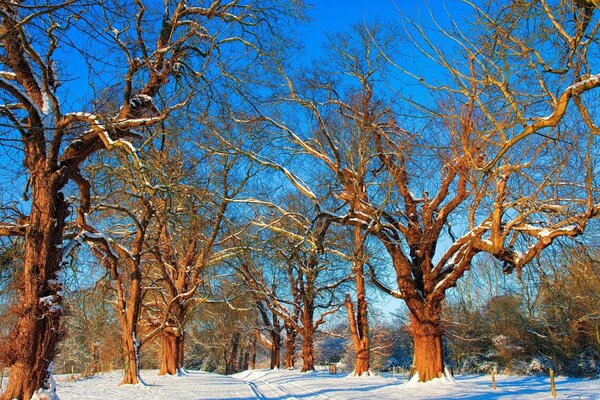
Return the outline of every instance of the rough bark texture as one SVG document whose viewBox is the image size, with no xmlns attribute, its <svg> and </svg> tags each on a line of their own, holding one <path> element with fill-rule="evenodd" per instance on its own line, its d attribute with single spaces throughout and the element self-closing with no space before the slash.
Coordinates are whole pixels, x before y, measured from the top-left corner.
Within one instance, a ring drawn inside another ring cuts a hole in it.
<svg viewBox="0 0 600 400">
<path fill-rule="evenodd" d="M 182 369 L 183 359 L 182 361 L 183 353 L 183 336 L 179 334 L 178 330 L 172 328 L 168 328 L 162 331 L 161 336 L 162 351 L 161 366 L 159 373 L 159 375 L 178 375 Z"/>
<path fill-rule="evenodd" d="M 423 382 L 442 377 L 444 369 L 442 347 L 442 332 L 440 328 L 441 317 L 439 311 L 431 313 L 427 318 L 418 319 L 411 311 L 411 324 L 410 328 L 414 343 L 414 365 L 419 375 L 419 381 Z"/>
<path fill-rule="evenodd" d="M 294 369 L 295 365 L 295 342 L 297 335 L 297 333 L 294 328 L 290 325 L 286 323 L 285 328 L 286 332 L 285 345 L 285 363 L 284 367 L 287 369 Z"/>
<path fill-rule="evenodd" d="M 305 330 L 305 331 L 302 337 L 303 341 L 302 342 L 302 356 L 303 364 L 301 372 L 313 371 L 315 369 L 314 362 L 314 339 L 312 330 Z"/>
<path fill-rule="evenodd" d="M 139 382 L 138 349 L 139 351 L 137 340 L 133 331 L 129 329 L 123 331 L 122 344 L 124 367 L 124 376 L 120 384 L 120 385 L 129 384 L 138 384 Z"/>
<path fill-rule="evenodd" d="M 236 331 L 233 332 L 229 342 L 230 344 L 229 348 L 224 351 L 225 370 L 225 374 L 232 374 L 236 372 L 237 359 L 238 355 L 240 340 L 240 333 Z"/>
<path fill-rule="evenodd" d="M 279 337 L 272 337 L 272 342 L 270 362 L 270 369 L 275 369 L 280 367 L 281 363 L 281 338 Z M 278 335 L 271 335 L 274 336 L 280 336 Z"/>
<path fill-rule="evenodd" d="M 354 269 L 357 297 L 357 309 L 355 315 L 353 304 L 349 294 L 346 295 L 345 303 L 348 314 L 351 338 L 355 351 L 355 363 L 353 375 L 360 376 L 366 373 L 368 374 L 370 369 L 370 355 L 368 326 L 367 309 L 368 306 L 365 293 L 364 270 L 364 265 L 363 238 L 360 227 L 354 227 L 354 236 L 356 248 L 355 253 Z"/>
<path fill-rule="evenodd" d="M 67 215 L 67 204 L 59 191 L 64 184 L 64 180 L 60 179 L 60 175 L 47 170 L 43 162 L 39 162 L 34 166 L 35 160 L 28 160 L 36 172 L 31 177 L 32 205 L 25 237 L 25 249 L 21 279 L 19 316 L 17 325 L 11 336 L 10 355 L 11 376 L 2 399 L 29 399 L 39 389 L 49 390 L 51 377 L 48 371 L 55 354 L 56 345 L 61 336 L 60 323 L 62 298 L 59 292 L 62 288 L 56 279 L 61 266 L 62 252 L 61 248 L 65 219 Z"/>
<path fill-rule="evenodd" d="M 353 373 L 353 375 L 360 376 L 366 373 L 368 374 L 370 369 L 370 350 L 369 345 L 368 330 L 366 324 L 366 303 L 362 311 L 359 303 L 359 310 L 355 316 L 352 302 L 348 293 L 345 302 L 347 308 L 350 326 L 351 337 L 355 352 L 355 363 Z M 364 298 L 364 293 L 362 295 Z"/>
<path fill-rule="evenodd" d="M 251 344 L 251 355 L 249 365 L 249 369 L 253 370 L 256 369 L 257 348 L 257 340 L 258 340 L 255 336 Z"/>
</svg>

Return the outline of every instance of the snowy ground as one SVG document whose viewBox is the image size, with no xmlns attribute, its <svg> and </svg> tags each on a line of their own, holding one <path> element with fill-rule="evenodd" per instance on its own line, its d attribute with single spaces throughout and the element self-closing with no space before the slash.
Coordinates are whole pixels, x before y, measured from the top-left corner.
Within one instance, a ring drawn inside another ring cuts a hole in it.
<svg viewBox="0 0 600 400">
<path fill-rule="evenodd" d="M 71 381 L 65 376 L 56 377 L 59 397 L 63 400 L 105 399 L 154 400 L 168 399 L 203 400 L 250 400 L 255 399 L 304 400 L 308 399 L 323 400 L 380 400 L 405 398 L 416 399 L 499 399 L 506 400 L 551 399 L 548 377 L 531 377 L 497 376 L 497 390 L 490 389 L 490 376 L 458 376 L 456 384 L 428 383 L 402 383 L 402 378 L 380 377 L 353 378 L 343 374 L 331 375 L 324 371 L 303 374 L 295 371 L 254 370 L 228 376 L 199 372 L 190 372 L 190 376 L 176 377 L 157 377 L 157 371 L 143 371 L 142 375 L 147 385 L 117 387 L 122 375 L 117 371 L 82 380 Z M 557 399 L 600 399 L 600 380 L 585 380 L 557 377 Z"/>
</svg>

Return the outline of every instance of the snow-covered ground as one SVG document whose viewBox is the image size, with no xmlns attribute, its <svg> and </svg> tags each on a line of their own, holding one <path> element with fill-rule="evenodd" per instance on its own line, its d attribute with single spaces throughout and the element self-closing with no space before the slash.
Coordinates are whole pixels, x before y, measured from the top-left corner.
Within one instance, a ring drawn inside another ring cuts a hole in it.
<svg viewBox="0 0 600 400">
<path fill-rule="evenodd" d="M 551 399 L 549 379 L 545 377 L 521 376 L 497 376 L 497 390 L 491 390 L 490 376 L 458 376 L 456 384 L 438 382 L 426 383 L 402 383 L 402 378 L 382 377 L 378 376 L 355 378 L 342 374 L 330 375 L 325 371 L 302 373 L 295 371 L 273 371 L 261 369 L 228 376 L 192 371 L 188 376 L 176 377 L 158 377 L 156 371 L 143 371 L 142 376 L 148 386 L 117 386 L 121 378 L 120 370 L 87 379 L 72 381 L 66 376 L 56 376 L 59 397 L 63 400 L 83 399 L 174 400 L 180 399 L 215 400 L 241 400 L 264 399 L 293 400 L 305 399 L 326 400 L 371 400 L 402 399 L 500 399 L 504 400 Z M 586 380 L 557 377 L 557 399 L 600 399 L 600 380 Z"/>
</svg>

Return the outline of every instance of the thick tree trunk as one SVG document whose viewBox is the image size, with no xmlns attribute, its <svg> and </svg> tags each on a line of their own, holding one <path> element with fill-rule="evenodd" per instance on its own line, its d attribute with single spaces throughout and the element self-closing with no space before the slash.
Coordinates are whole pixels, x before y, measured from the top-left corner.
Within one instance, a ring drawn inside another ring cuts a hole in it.
<svg viewBox="0 0 600 400">
<path fill-rule="evenodd" d="M 303 333 L 302 340 L 303 338 L 302 347 L 302 356 L 303 364 L 301 372 L 314 371 L 314 332 L 310 329 L 306 329 Z"/>
<path fill-rule="evenodd" d="M 270 369 L 275 369 L 280 367 L 281 363 L 281 337 L 280 332 L 276 332 L 273 330 L 271 330 L 271 348 Z"/>
<path fill-rule="evenodd" d="M 285 369 L 294 369 L 295 365 L 295 342 L 297 335 L 297 333 L 294 328 L 286 324 L 285 354 Z"/>
<path fill-rule="evenodd" d="M 45 172 L 38 175 L 32 174 L 31 179 L 32 205 L 24 242 L 25 247 L 20 292 L 20 307 L 17 324 L 11 336 L 9 359 L 12 373 L 2 399 L 29 399 L 37 392 L 43 393 L 51 399 L 55 396 L 51 374 L 51 365 L 55 355 L 55 349 L 61 335 L 60 324 L 62 297 L 60 293 L 61 286 L 56 276 L 61 267 L 63 230 L 68 213 L 63 194 L 59 192 L 63 184 L 57 180 L 56 175 Z M 38 171 L 43 171 L 45 167 L 43 162 L 38 167 Z"/>
<path fill-rule="evenodd" d="M 139 367 L 139 357 L 140 343 L 137 338 L 139 318 L 141 309 L 142 291 L 142 277 L 139 259 L 131 258 L 125 261 L 128 266 L 129 286 L 130 292 L 126 302 L 124 299 L 124 294 L 122 276 L 120 275 L 116 281 L 118 297 L 119 296 L 122 309 L 119 315 L 122 338 L 122 346 L 124 366 L 124 377 L 119 385 L 144 383 L 140 380 Z"/>
<path fill-rule="evenodd" d="M 162 352 L 161 367 L 158 375 L 177 375 L 181 372 L 182 364 L 181 358 L 183 354 L 183 338 L 179 330 L 172 327 L 167 327 L 161 334 Z"/>
<path fill-rule="evenodd" d="M 136 384 L 140 383 L 139 376 L 139 344 L 136 338 L 135 333 L 132 329 L 127 329 L 123 331 L 122 344 L 124 367 L 124 376 L 120 384 L 120 385 L 129 384 Z"/>
<path fill-rule="evenodd" d="M 239 344 L 240 338 L 240 333 L 236 331 L 232 333 L 230 344 L 230 350 L 225 352 L 226 356 L 225 357 L 226 359 L 225 374 L 232 374 L 236 372 L 236 363 L 238 355 Z"/>
<path fill-rule="evenodd" d="M 360 227 L 354 227 L 355 253 L 354 269 L 357 297 L 357 309 L 355 315 L 353 304 L 349 294 L 346 295 L 345 303 L 348 314 L 351 337 L 355 352 L 355 363 L 353 375 L 360 376 L 364 374 L 369 374 L 370 368 L 370 356 L 369 339 L 367 310 L 368 306 L 366 298 L 364 278 L 364 263 L 363 240 L 362 232 Z"/>
<path fill-rule="evenodd" d="M 442 329 L 440 328 L 441 316 L 440 311 L 436 311 L 423 318 L 419 319 L 411 311 L 411 324 L 410 328 L 414 343 L 414 365 L 418 374 L 420 382 L 425 382 L 433 379 L 442 377 L 444 369 L 442 347 Z M 426 314 L 425 305 L 422 310 L 422 314 Z M 440 307 L 434 307 L 436 310 Z"/>
</svg>

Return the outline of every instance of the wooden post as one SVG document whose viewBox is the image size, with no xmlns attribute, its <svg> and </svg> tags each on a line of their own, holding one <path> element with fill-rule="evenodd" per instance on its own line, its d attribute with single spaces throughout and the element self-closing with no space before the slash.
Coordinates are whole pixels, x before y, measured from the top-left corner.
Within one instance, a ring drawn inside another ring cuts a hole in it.
<svg viewBox="0 0 600 400">
<path fill-rule="evenodd" d="M 554 399 L 556 396 L 556 391 L 554 375 L 554 371 L 551 369 L 549 369 L 550 382 L 551 388 L 551 395 Z"/>
<path fill-rule="evenodd" d="M 492 368 L 491 372 L 492 388 L 494 390 L 496 390 L 497 389 L 495 377 L 495 368 Z"/>
<path fill-rule="evenodd" d="M 402 382 L 403 383 L 405 383 L 405 370 L 402 366 L 401 368 Z"/>
<path fill-rule="evenodd" d="M 71 368 L 71 379 L 74 379 L 74 366 L 72 363 Z"/>
</svg>

